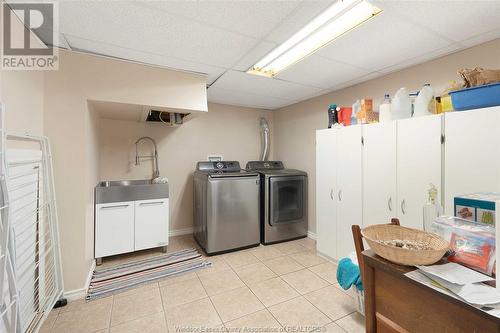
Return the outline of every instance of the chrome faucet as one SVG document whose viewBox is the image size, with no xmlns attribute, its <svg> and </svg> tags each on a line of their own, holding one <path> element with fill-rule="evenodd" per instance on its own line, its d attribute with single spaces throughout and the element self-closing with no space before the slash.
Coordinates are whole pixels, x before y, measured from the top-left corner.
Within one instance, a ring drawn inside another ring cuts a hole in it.
<svg viewBox="0 0 500 333">
<path fill-rule="evenodd" d="M 158 178 L 159 176 L 158 156 L 157 145 L 154 139 L 150 138 L 152 137 L 145 136 L 140 138 L 135 142 L 136 150 L 135 165 L 140 165 L 140 159 L 143 158 L 154 158 L 153 165 L 153 179 Z M 153 143 L 154 149 L 154 155 L 152 156 L 140 156 L 138 153 L 138 145 L 141 141 L 146 139 L 149 140 Z"/>
</svg>

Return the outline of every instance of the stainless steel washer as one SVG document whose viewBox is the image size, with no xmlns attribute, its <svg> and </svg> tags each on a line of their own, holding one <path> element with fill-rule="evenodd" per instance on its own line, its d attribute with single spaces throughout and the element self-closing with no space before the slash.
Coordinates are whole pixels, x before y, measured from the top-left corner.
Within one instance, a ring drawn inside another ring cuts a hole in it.
<svg viewBox="0 0 500 333">
<path fill-rule="evenodd" d="M 291 169 L 286 169 L 281 161 L 252 161 L 247 163 L 246 169 L 250 171 L 258 171 L 261 175 L 261 241 L 264 245 L 306 237 L 308 228 L 307 180 L 307 173 L 303 171 Z"/>
<path fill-rule="evenodd" d="M 238 161 L 222 161 L 218 162 L 198 162 L 196 171 L 194 173 L 194 237 L 206 253 L 210 255 L 233 251 L 260 245 L 260 237 L 259 199 L 260 183 L 260 177 L 258 173 L 241 170 Z"/>
</svg>

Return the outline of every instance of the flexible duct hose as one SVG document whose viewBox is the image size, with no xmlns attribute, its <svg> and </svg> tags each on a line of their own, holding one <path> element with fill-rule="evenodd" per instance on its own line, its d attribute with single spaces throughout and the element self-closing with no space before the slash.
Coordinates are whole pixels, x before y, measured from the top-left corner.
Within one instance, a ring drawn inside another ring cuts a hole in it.
<svg viewBox="0 0 500 333">
<path fill-rule="evenodd" d="M 261 136 L 262 140 L 262 151 L 260 159 L 262 161 L 267 161 L 269 152 L 269 134 L 270 132 L 268 123 L 266 119 L 262 117 L 261 119 L 260 117 Z"/>
</svg>

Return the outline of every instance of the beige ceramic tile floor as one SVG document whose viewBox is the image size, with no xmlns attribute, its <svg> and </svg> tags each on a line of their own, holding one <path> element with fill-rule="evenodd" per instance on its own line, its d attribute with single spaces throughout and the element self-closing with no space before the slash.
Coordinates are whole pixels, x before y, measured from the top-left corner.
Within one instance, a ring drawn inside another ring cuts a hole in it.
<svg viewBox="0 0 500 333">
<path fill-rule="evenodd" d="M 327 260 L 316 255 L 314 241 L 308 238 L 299 240 L 210 257 L 213 267 L 164 280 L 109 297 L 90 302 L 76 301 L 51 312 L 41 332 L 48 333 L 169 333 L 223 332 L 236 333 L 247 331 L 277 333 L 297 330 L 321 332 L 364 332 L 364 318 L 356 312 L 352 293 L 341 290 L 336 281 L 336 266 Z M 104 265 L 112 265 L 134 259 L 162 254 L 158 249 L 104 260 Z M 185 248 L 198 247 L 191 236 L 172 237 L 168 252 L 173 252 Z"/>
</svg>

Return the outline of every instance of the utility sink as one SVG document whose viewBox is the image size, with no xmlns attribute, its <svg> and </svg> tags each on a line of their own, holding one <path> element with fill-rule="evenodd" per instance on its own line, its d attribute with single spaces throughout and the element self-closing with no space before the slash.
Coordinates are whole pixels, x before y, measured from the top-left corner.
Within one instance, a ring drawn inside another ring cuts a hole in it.
<svg viewBox="0 0 500 333">
<path fill-rule="evenodd" d="M 168 183 L 162 184 L 158 184 L 154 183 L 150 180 L 116 180 L 111 181 L 102 181 L 97 184 L 95 188 L 95 204 L 143 200 L 169 198 L 169 187 Z"/>
</svg>

